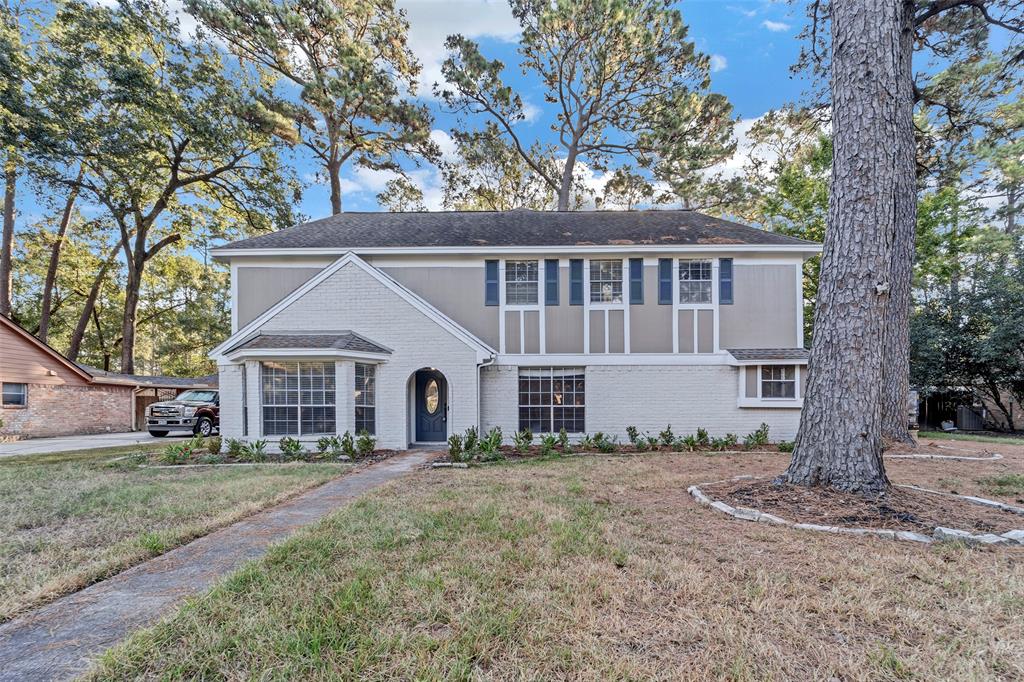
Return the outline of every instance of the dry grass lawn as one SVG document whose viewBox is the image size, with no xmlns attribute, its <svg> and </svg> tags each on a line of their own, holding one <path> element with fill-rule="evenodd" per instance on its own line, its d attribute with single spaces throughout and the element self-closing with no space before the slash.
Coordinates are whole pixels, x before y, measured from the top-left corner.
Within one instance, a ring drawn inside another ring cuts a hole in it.
<svg viewBox="0 0 1024 682">
<path fill-rule="evenodd" d="M 107 460 L 127 450 L 122 449 L 0 459 L 0 621 L 8 620 L 18 612 L 80 588 L 345 472 L 339 466 L 315 465 L 181 469 L 139 469 L 132 462 L 110 465 Z"/>
<path fill-rule="evenodd" d="M 1024 551 L 935 546 L 799 531 L 734 520 L 692 502 L 685 487 L 736 475 L 776 473 L 786 465 L 786 455 L 662 455 L 600 456 L 418 473 L 388 485 L 284 543 L 166 621 L 107 653 L 92 674 L 93 679 L 159 678 L 164 679 L 711 679 L 1021 679 L 1024 672 Z M 998 462 L 892 461 L 889 468 L 893 480 L 981 493 L 983 478 L 1024 472 L 1024 448 Z"/>
</svg>

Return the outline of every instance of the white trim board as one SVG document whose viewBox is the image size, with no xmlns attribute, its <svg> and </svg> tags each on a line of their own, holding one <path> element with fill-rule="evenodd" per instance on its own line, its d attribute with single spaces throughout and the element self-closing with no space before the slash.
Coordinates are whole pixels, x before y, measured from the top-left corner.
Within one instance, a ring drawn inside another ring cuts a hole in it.
<svg viewBox="0 0 1024 682">
<path fill-rule="evenodd" d="M 353 252 L 348 252 L 333 263 L 322 270 L 279 302 L 262 313 L 244 327 L 234 333 L 210 352 L 208 356 L 217 363 L 223 358 L 226 350 L 239 344 L 260 330 L 262 326 L 283 310 L 297 301 L 303 296 L 345 266 L 351 264 L 359 268 L 414 307 L 465 344 L 476 351 L 479 363 L 495 355 L 496 351 L 422 298 L 399 283 L 385 273 L 367 263 Z"/>
</svg>

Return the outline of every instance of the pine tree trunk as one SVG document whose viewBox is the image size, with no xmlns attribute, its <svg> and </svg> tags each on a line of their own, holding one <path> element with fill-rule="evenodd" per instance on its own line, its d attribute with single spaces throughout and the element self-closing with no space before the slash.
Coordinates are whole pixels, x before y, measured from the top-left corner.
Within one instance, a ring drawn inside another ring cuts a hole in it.
<svg viewBox="0 0 1024 682">
<path fill-rule="evenodd" d="M 557 210 L 561 212 L 568 211 L 572 192 L 574 176 L 574 169 L 577 156 L 577 151 L 571 147 L 564 165 L 560 180 L 560 185 L 558 193 L 558 199 Z"/>
<path fill-rule="evenodd" d="M 108 270 L 120 252 L 122 247 L 119 242 L 113 248 L 101 265 L 91 286 L 75 329 L 72 334 L 67 355 L 72 362 L 77 362 L 88 324 L 93 314 L 97 300 Z"/>
<path fill-rule="evenodd" d="M 899 165 L 895 180 L 896 201 L 895 230 L 892 246 L 890 279 L 891 285 L 885 328 L 883 392 L 882 399 L 882 434 L 884 439 L 910 446 L 916 445 L 909 431 L 908 399 L 910 391 L 910 345 L 909 322 L 912 300 L 913 275 L 916 235 L 916 208 L 917 198 L 915 150 L 913 136 L 913 75 L 911 66 L 913 51 L 913 2 L 904 2 L 900 45 L 901 53 L 898 96 L 899 100 L 899 124 L 906 132 L 899 135 L 894 149 Z"/>
<path fill-rule="evenodd" d="M 66 201 L 54 243 L 51 248 L 50 258 L 44 284 L 41 306 L 38 338 L 46 344 L 48 337 L 48 332 L 52 311 L 52 298 L 61 251 L 70 222 L 73 209 L 78 193 L 77 181 L 70 191 Z M 78 182 L 82 179 L 82 170 L 79 170 Z"/>
<path fill-rule="evenodd" d="M 834 152 L 828 222 L 820 278 L 807 389 L 792 462 L 782 478 L 789 483 L 828 486 L 845 491 L 869 494 L 885 491 L 889 484 L 882 461 L 881 412 L 886 312 L 889 297 L 892 242 L 906 208 L 904 184 L 914 180 L 906 178 L 905 145 L 913 145 L 912 128 L 907 124 L 903 77 L 909 67 L 904 46 L 904 5 L 890 0 L 833 0 L 831 7 L 832 29 L 832 93 Z"/>
<path fill-rule="evenodd" d="M 328 172 L 330 180 L 331 202 L 332 215 L 337 215 L 343 212 L 341 187 L 340 178 L 340 164 L 332 163 L 328 165 Z"/>
<path fill-rule="evenodd" d="M 0 238 L 0 315 L 10 318 L 12 310 L 12 294 L 13 278 L 12 259 L 15 212 L 15 196 L 17 177 L 17 168 L 12 159 L 8 158 L 5 168 L 5 184 L 3 208 L 2 238 Z"/>
<path fill-rule="evenodd" d="M 122 324 L 122 339 L 120 372 L 124 374 L 134 374 L 134 354 L 136 331 L 136 321 L 142 275 L 141 267 L 128 268 L 125 295 L 124 310 Z"/>
</svg>

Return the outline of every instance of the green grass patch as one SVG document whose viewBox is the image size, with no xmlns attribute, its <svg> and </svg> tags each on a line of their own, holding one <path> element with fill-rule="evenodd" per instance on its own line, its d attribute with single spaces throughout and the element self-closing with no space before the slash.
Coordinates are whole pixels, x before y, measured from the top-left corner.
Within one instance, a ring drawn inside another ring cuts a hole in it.
<svg viewBox="0 0 1024 682">
<path fill-rule="evenodd" d="M 956 432 L 950 433 L 938 431 L 921 431 L 918 437 L 943 440 L 953 440 L 1003 444 L 1012 445 L 1024 445 L 1024 438 L 1009 436 L 988 435 L 980 434 L 960 433 Z"/>
<path fill-rule="evenodd" d="M 989 494 L 1009 497 L 1024 494 L 1024 474 L 1018 474 L 1012 473 L 982 478 L 978 481 Z"/>
<path fill-rule="evenodd" d="M 207 469 L 139 469 L 136 457 L 110 463 L 114 457 L 141 452 L 137 446 L 0 459 L 0 499 L 4 508 L 0 518 L 0 621 L 8 620 L 16 613 L 87 585 L 243 517 L 266 506 L 343 473 L 331 465 L 301 465 Z"/>
</svg>

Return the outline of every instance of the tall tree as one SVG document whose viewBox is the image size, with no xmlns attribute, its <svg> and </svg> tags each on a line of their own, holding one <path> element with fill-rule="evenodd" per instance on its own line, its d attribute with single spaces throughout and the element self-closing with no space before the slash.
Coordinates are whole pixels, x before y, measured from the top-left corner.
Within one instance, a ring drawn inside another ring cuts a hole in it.
<svg viewBox="0 0 1024 682">
<path fill-rule="evenodd" d="M 424 198 L 422 190 L 405 177 L 399 177 L 389 181 L 382 192 L 378 193 L 377 198 L 378 204 L 384 207 L 389 211 L 394 212 L 425 211 Z"/>
<path fill-rule="evenodd" d="M 261 103 L 269 97 L 242 72 L 228 72 L 219 53 L 203 41 L 186 42 L 160 0 L 123 1 L 115 8 L 97 7 L 81 0 L 69 0 L 60 5 L 53 23 L 47 27 L 46 63 L 48 76 L 36 85 L 34 96 L 48 119 L 73 122 L 60 136 L 41 132 L 48 154 L 85 169 L 84 178 L 64 178 L 68 187 L 76 187 L 104 207 L 117 232 L 125 268 L 120 370 L 130 374 L 134 369 L 135 335 L 140 292 L 146 265 L 167 246 L 185 240 L 197 231 L 262 231 L 292 222 L 285 178 L 271 139 L 281 132 L 281 122 Z"/>
<path fill-rule="evenodd" d="M 450 36 L 445 43 L 450 54 L 441 67 L 448 85 L 434 87 L 446 104 L 463 114 L 487 116 L 531 170 L 557 194 L 557 209 L 563 211 L 570 209 L 578 161 L 585 160 L 593 170 L 604 170 L 612 156 L 632 156 L 642 168 L 650 167 L 659 159 L 670 166 L 673 159 L 705 159 L 732 124 L 730 105 L 724 97 L 709 92 L 709 61 L 687 38 L 688 28 L 669 0 L 567 0 L 555 3 L 545 0 L 510 0 L 511 10 L 523 29 L 520 43 L 521 69 L 536 74 L 545 89 L 544 98 L 558 110 L 551 127 L 558 139 L 560 163 L 552 168 L 544 162 L 548 155 L 525 142 L 517 126 L 527 118 L 522 97 L 502 81 L 503 62 L 484 58 L 475 42 L 461 35 Z"/>
<path fill-rule="evenodd" d="M 894 245 L 906 223 L 914 226 L 914 179 L 913 97 L 910 78 L 912 42 L 906 13 L 914 8 L 911 3 L 895 3 L 890 0 L 832 0 L 831 92 L 834 153 L 828 227 L 826 232 L 811 353 L 812 361 L 793 458 L 783 477 L 788 482 L 807 485 L 824 485 L 851 492 L 879 493 L 889 486 L 882 459 L 881 414 L 886 308 L 888 304 Z"/>
<path fill-rule="evenodd" d="M 341 168 L 350 160 L 363 167 L 401 172 L 399 160 L 402 156 L 435 160 L 440 152 L 430 138 L 432 119 L 426 106 L 402 99 L 402 92 L 415 93 L 420 66 L 406 45 L 408 25 L 403 12 L 395 9 L 393 0 L 366 0 L 352 3 L 339 0 L 187 0 L 186 7 L 228 45 L 238 57 L 261 67 L 299 89 L 299 102 L 289 109 L 299 128 L 302 142 L 317 158 L 329 178 L 332 214 L 342 212 Z"/>
<path fill-rule="evenodd" d="M 633 168 L 627 165 L 616 169 L 605 185 L 601 202 L 602 208 L 617 207 L 627 210 L 633 210 L 644 204 L 649 204 L 653 201 L 655 192 L 654 188 L 644 176 L 635 172 Z"/>
</svg>

